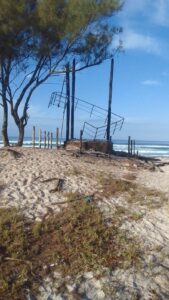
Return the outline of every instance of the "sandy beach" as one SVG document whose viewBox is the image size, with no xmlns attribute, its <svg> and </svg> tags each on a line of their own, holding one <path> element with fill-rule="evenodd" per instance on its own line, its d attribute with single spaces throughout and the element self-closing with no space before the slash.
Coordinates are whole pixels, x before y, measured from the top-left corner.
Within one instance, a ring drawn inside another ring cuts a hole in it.
<svg viewBox="0 0 169 300">
<path fill-rule="evenodd" d="M 98 279 L 92 272 L 88 273 L 84 273 L 82 281 L 77 276 L 77 282 L 75 281 L 68 284 L 64 295 L 57 292 L 55 286 L 46 279 L 46 288 L 41 287 L 41 293 L 38 299 L 73 299 L 72 292 L 78 285 L 79 299 L 89 299 L 93 300 L 100 299 L 144 299 L 148 300 L 153 299 L 169 299 L 169 205 L 168 201 L 169 195 L 169 161 L 166 159 L 144 162 L 146 161 L 133 158 L 119 157 L 114 156 L 107 158 L 86 154 L 80 155 L 70 151 L 58 150 L 16 148 L 2 149 L 0 151 L 0 171 L 1 175 L 0 180 L 1 189 L 0 200 L 0 207 L 15 207 L 22 211 L 26 217 L 35 220 L 41 220 L 48 212 L 53 213 L 60 212 L 65 205 L 65 198 L 67 194 L 77 192 L 98 200 L 98 207 L 102 210 L 106 217 L 111 216 L 111 212 L 117 207 L 125 211 L 120 215 L 123 219 L 122 226 L 129 234 L 139 240 L 142 253 L 141 260 L 141 266 L 137 269 L 134 267 L 123 269 L 118 268 L 113 271 L 107 272 L 105 276 Z M 126 192 L 110 195 L 104 191 L 101 183 L 103 178 L 108 180 L 110 178 L 131 182 L 139 186 L 136 197 L 126 201 Z M 152 193 L 147 194 L 143 194 L 142 199 L 137 196 L 144 192 L 144 189 L 150 189 Z M 103 287 L 105 284 L 110 287 L 105 290 Z"/>
</svg>

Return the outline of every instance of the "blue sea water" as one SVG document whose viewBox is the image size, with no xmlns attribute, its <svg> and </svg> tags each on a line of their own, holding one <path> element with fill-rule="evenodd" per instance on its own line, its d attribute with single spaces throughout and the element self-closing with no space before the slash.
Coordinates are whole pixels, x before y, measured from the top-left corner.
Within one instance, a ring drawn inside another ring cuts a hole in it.
<svg viewBox="0 0 169 300">
<path fill-rule="evenodd" d="M 160 156 L 165 157 L 169 157 L 169 142 L 149 141 L 138 141 L 140 140 L 136 141 L 136 153 L 138 150 L 139 155 L 141 155 L 147 157 L 158 157 Z M 126 152 L 128 151 L 127 140 L 114 140 L 113 143 L 113 149 L 117 151 L 122 151 Z M 32 147 L 32 138 L 30 137 L 26 137 L 24 140 L 24 147 Z M 15 137 L 11 137 L 10 139 L 10 143 L 12 144 L 16 144 L 17 140 Z M 54 138 L 53 143 L 53 148 L 56 147 L 56 142 Z M 36 145 L 34 146 L 38 147 L 38 139 L 36 139 Z M 3 146 L 2 141 L 1 139 L 0 141 L 0 147 L 2 147 Z M 42 149 L 44 146 L 44 144 L 42 140 Z M 63 143 L 63 141 L 60 142 Z"/>
<path fill-rule="evenodd" d="M 169 157 L 169 142 L 155 141 L 138 141 L 140 140 L 136 141 L 136 153 L 138 150 L 139 155 L 147 157 Z M 114 141 L 114 150 L 119 151 L 123 151 L 127 152 L 128 150 L 128 148 L 127 141 L 123 140 L 119 140 Z"/>
</svg>

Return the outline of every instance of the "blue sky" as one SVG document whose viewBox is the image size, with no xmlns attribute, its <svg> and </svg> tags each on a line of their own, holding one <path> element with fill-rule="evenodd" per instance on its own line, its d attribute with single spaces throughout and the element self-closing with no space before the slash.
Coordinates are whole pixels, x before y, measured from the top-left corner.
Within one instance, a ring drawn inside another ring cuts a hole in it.
<svg viewBox="0 0 169 300">
<path fill-rule="evenodd" d="M 137 140 L 169 140 L 169 38 L 169 0 L 126 0 L 123 8 L 114 19 L 115 24 L 123 27 L 123 33 L 113 42 L 116 44 L 119 38 L 123 41 L 124 52 L 115 57 L 114 79 L 113 86 L 113 97 L 112 108 L 115 113 L 124 116 L 125 120 L 123 129 L 114 136 L 115 139 L 125 139 L 130 135 Z M 47 108 L 51 93 L 52 92 L 61 88 L 62 78 L 53 77 L 49 79 L 49 83 L 55 83 L 54 85 L 50 84 L 45 84 L 38 89 L 32 97 L 30 104 L 30 117 L 28 125 L 26 129 L 26 135 L 30 136 L 33 125 L 44 130 L 55 130 L 55 128 L 61 126 L 62 112 L 57 107 Z M 76 96 L 103 107 L 107 107 L 110 62 L 107 61 L 101 65 L 81 72 L 77 74 Z M 81 126 L 82 113 L 76 114 L 76 126 L 78 131 Z M 16 135 L 16 130 L 12 122 L 10 121 L 9 129 L 10 135 Z"/>
</svg>

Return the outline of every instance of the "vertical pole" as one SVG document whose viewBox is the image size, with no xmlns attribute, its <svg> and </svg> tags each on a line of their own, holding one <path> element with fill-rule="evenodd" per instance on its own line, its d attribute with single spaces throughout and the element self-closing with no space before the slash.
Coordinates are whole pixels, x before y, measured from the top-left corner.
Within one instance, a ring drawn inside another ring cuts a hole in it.
<svg viewBox="0 0 169 300">
<path fill-rule="evenodd" d="M 112 98 L 112 94 L 113 82 L 113 78 L 114 64 L 114 60 L 112 57 L 111 64 L 110 74 L 109 87 L 109 94 L 108 109 L 107 127 L 107 141 L 111 140 L 110 139 L 110 135 L 111 119 L 111 114 Z"/>
<path fill-rule="evenodd" d="M 128 140 L 128 155 L 130 155 L 130 151 L 131 141 L 131 137 L 129 135 Z"/>
<path fill-rule="evenodd" d="M 66 143 L 69 139 L 69 135 L 70 123 L 70 70 L 69 63 L 67 63 L 66 68 L 66 88 L 67 104 L 67 111 L 66 126 Z"/>
<path fill-rule="evenodd" d="M 82 150 L 82 140 L 83 134 L 83 130 L 80 130 L 80 154 Z"/>
<path fill-rule="evenodd" d="M 46 131 L 44 131 L 44 148 L 46 148 Z"/>
<path fill-rule="evenodd" d="M 130 150 L 132 150 L 130 152 L 132 157 L 133 151 L 133 140 L 131 140 L 131 146 Z"/>
<path fill-rule="evenodd" d="M 41 148 L 41 136 L 42 134 L 41 129 L 39 129 L 39 148 Z"/>
<path fill-rule="evenodd" d="M 35 126 L 33 126 L 32 135 L 32 143 L 34 149 L 35 146 Z"/>
<path fill-rule="evenodd" d="M 136 154 L 135 149 L 135 139 L 133 142 L 133 153 L 135 157 L 135 152 Z"/>
<path fill-rule="evenodd" d="M 97 135 L 98 131 L 98 128 L 96 128 L 95 137 L 94 135 L 94 140 L 96 140 Z"/>
<path fill-rule="evenodd" d="M 49 150 L 49 139 L 50 133 L 48 131 L 47 136 L 47 146 Z"/>
<path fill-rule="evenodd" d="M 56 131 L 56 147 L 58 150 L 59 138 L 59 128 L 57 128 Z"/>
<path fill-rule="evenodd" d="M 52 149 L 53 136 L 53 133 L 51 131 L 50 136 L 50 148 Z"/>
<path fill-rule="evenodd" d="M 74 113 L 75 107 L 74 109 L 75 97 L 75 78 L 76 80 L 75 75 L 75 59 L 73 60 L 72 71 L 72 95 L 71 110 L 71 139 L 74 139 Z"/>
</svg>

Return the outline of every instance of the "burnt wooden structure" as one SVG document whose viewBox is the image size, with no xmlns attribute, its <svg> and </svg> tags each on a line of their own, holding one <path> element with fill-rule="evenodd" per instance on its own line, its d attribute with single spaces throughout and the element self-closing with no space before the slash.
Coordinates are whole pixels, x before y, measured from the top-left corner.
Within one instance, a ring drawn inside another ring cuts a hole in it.
<svg viewBox="0 0 169 300">
<path fill-rule="evenodd" d="M 80 152 L 83 151 L 93 151 L 100 152 L 108 154 L 112 154 L 112 144 L 110 141 L 104 140 L 85 140 L 79 139 L 81 140 L 71 140 L 67 142 L 65 142 L 64 147 L 68 150 L 80 150 Z"/>
<path fill-rule="evenodd" d="M 64 115 L 66 115 L 65 138 L 66 143 L 71 139 L 72 141 L 75 137 L 75 110 L 80 110 L 86 113 L 81 129 L 83 132 L 83 139 L 86 138 L 92 140 L 101 140 L 105 139 L 110 142 L 112 136 L 117 129 L 121 130 L 124 122 L 124 118 L 119 115 L 112 113 L 112 98 L 113 84 L 114 62 L 114 58 L 112 58 L 110 68 L 109 89 L 108 108 L 106 109 L 100 107 L 87 101 L 80 99 L 75 97 L 76 73 L 76 62 L 74 58 L 71 68 L 69 63 L 67 63 L 65 71 L 65 75 L 61 92 L 53 92 L 48 106 L 55 105 L 63 109 L 63 116 L 60 136 L 62 140 L 62 134 L 64 126 Z M 66 92 L 63 92 L 64 86 L 65 82 Z"/>
</svg>

